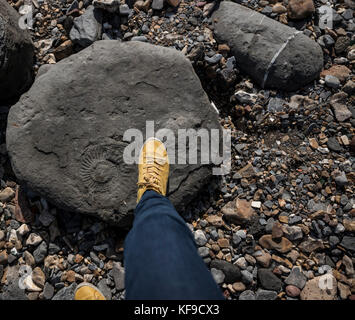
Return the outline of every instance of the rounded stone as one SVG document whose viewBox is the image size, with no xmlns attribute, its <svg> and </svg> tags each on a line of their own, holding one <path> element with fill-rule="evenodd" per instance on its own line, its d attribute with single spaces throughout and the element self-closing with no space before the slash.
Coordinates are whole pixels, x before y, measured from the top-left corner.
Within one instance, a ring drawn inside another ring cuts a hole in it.
<svg viewBox="0 0 355 320">
<path fill-rule="evenodd" d="M 234 56 L 235 56 L 238 64 L 241 69 L 252 77 L 260 86 L 267 88 L 275 88 L 290 91 L 296 90 L 317 78 L 323 67 L 323 53 L 321 47 L 314 41 L 301 32 L 287 26 L 250 9 L 232 2 L 222 1 L 218 10 L 213 14 L 212 18 L 214 22 L 214 29 L 216 40 L 222 43 L 228 43 Z"/>
<path fill-rule="evenodd" d="M 189 60 L 181 53 L 176 50 L 139 42 L 120 43 L 115 41 L 98 41 L 91 46 L 49 67 L 41 68 L 33 86 L 10 111 L 8 118 L 7 145 L 13 169 L 19 180 L 57 206 L 71 211 L 94 215 L 118 225 L 130 225 L 136 203 L 138 168 L 137 163 L 140 147 L 146 138 L 151 135 L 146 134 L 150 122 L 154 128 L 153 134 L 159 134 L 159 129 L 170 129 L 174 135 L 176 160 L 171 159 L 168 196 L 179 212 L 184 210 L 212 176 L 212 167 L 201 162 L 199 155 L 196 163 L 189 163 L 189 147 L 186 151 L 187 159 L 186 164 L 178 164 L 178 143 L 182 138 L 177 134 L 179 129 L 205 129 L 208 133 L 208 139 L 212 139 L 211 129 L 221 130 L 217 114 L 211 105 Z M 196 152 L 201 154 L 201 143 L 197 143 Z M 133 156 L 126 161 L 126 154 Z M 129 134 L 134 130 L 134 138 Z M 138 142 L 135 148 L 134 139 Z"/>
<path fill-rule="evenodd" d="M 298 297 L 300 294 L 301 290 L 295 286 L 291 285 L 288 285 L 285 290 L 286 290 L 287 295 L 291 297 Z"/>
</svg>

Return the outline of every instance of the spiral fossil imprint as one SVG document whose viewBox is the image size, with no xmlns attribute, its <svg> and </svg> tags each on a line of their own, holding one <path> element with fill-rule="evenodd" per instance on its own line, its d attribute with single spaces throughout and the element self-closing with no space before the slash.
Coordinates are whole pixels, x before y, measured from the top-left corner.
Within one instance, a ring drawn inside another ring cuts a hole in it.
<svg viewBox="0 0 355 320">
<path fill-rule="evenodd" d="M 108 160 L 109 151 L 108 147 L 102 146 L 94 146 L 87 149 L 82 157 L 81 162 L 80 175 L 84 184 L 88 187 L 90 191 L 99 192 L 103 192 L 108 191 L 112 188 L 112 184 L 117 178 L 118 174 L 116 165 L 112 162 Z"/>
</svg>

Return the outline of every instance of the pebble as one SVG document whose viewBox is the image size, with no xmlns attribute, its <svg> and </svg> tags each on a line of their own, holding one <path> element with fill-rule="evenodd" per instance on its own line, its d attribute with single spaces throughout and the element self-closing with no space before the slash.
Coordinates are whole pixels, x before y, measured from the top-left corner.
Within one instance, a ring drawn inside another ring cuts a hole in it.
<svg viewBox="0 0 355 320">
<path fill-rule="evenodd" d="M 239 296 L 239 300 L 256 300 L 256 297 L 254 292 L 250 290 L 246 290 L 242 292 Z"/>
<path fill-rule="evenodd" d="M 247 285 L 251 284 L 253 281 L 253 274 L 251 273 L 247 270 L 242 270 L 241 272 L 243 284 L 244 282 Z"/>
<path fill-rule="evenodd" d="M 258 269 L 258 281 L 259 279 L 261 285 L 264 289 L 276 291 L 280 291 L 281 290 L 282 282 L 277 276 L 273 274 L 271 270 L 262 268 Z"/>
<path fill-rule="evenodd" d="M 281 238 L 280 242 L 277 242 L 273 241 L 272 236 L 273 235 L 263 235 L 259 240 L 259 242 L 264 248 L 269 249 L 274 249 L 282 253 L 286 253 L 291 250 L 292 246 L 292 242 L 291 242 L 287 239 L 283 237 Z"/>
<path fill-rule="evenodd" d="M 285 289 L 287 295 L 291 297 L 298 297 L 300 294 L 301 290 L 297 287 L 292 285 L 288 285 Z"/>
<path fill-rule="evenodd" d="M 0 194 L 0 201 L 4 203 L 9 201 L 14 198 L 15 194 L 15 192 L 12 188 L 8 187 L 7 187 L 1 191 Z"/>
<path fill-rule="evenodd" d="M 43 239 L 38 235 L 34 233 L 31 233 L 27 239 L 25 243 L 27 247 L 28 246 L 35 246 L 39 245 L 42 241 Z"/>
<path fill-rule="evenodd" d="M 45 257 L 46 257 L 47 253 L 47 245 L 45 241 L 42 241 L 40 245 L 34 250 L 33 255 L 34 258 L 36 263 L 39 263 L 43 262 Z"/>
<path fill-rule="evenodd" d="M 196 230 L 194 234 L 195 241 L 198 246 L 203 246 L 207 243 L 207 239 L 203 231 L 201 230 Z"/>
<path fill-rule="evenodd" d="M 214 268 L 218 270 L 221 270 L 225 276 L 225 283 L 233 283 L 241 280 L 241 272 L 239 268 L 235 265 L 226 261 L 224 261 L 215 259 L 210 263 L 210 268 Z"/>
<path fill-rule="evenodd" d="M 77 286 L 76 282 L 70 285 L 71 286 L 61 288 L 53 297 L 52 300 L 74 300 L 74 293 Z"/>
<path fill-rule="evenodd" d="M 198 247 L 198 252 L 201 257 L 204 258 L 208 256 L 209 256 L 209 248 L 205 247 L 200 247 L 199 249 Z"/>
<path fill-rule="evenodd" d="M 256 300 L 275 300 L 277 297 L 277 292 L 274 291 L 261 289 L 259 288 L 256 293 Z"/>
<path fill-rule="evenodd" d="M 119 262 L 113 264 L 112 274 L 115 284 L 115 288 L 119 291 L 124 289 L 125 287 L 125 281 L 124 283 L 125 275 L 125 271 Z"/>
<path fill-rule="evenodd" d="M 338 78 L 334 76 L 330 75 L 326 75 L 325 78 L 325 82 L 328 87 L 333 88 L 339 88 L 340 84 L 340 82 Z"/>
<path fill-rule="evenodd" d="M 224 273 L 220 270 L 213 268 L 211 268 L 211 273 L 213 277 L 217 284 L 222 284 L 224 281 L 225 277 Z"/>
<path fill-rule="evenodd" d="M 306 283 L 307 279 L 305 275 L 302 272 L 300 268 L 301 267 L 293 267 L 290 274 L 289 275 L 285 280 L 285 283 L 289 285 L 292 285 L 300 289 L 303 289 Z"/>
<path fill-rule="evenodd" d="M 46 282 L 43 290 L 43 296 L 45 300 L 49 300 L 53 297 L 54 293 L 54 288 L 50 283 Z"/>
</svg>

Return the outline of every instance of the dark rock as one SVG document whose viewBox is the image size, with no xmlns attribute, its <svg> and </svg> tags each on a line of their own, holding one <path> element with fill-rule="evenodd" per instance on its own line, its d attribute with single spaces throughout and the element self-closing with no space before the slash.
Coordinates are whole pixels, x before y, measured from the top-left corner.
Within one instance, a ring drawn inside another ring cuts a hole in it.
<svg viewBox="0 0 355 320">
<path fill-rule="evenodd" d="M 0 0 L 0 93 L 0 101 L 3 102 L 9 99 L 17 97 L 27 90 L 31 84 L 33 79 L 32 70 L 33 64 L 34 50 L 30 35 L 26 30 L 22 30 L 19 25 L 20 19 L 20 15 L 8 4 L 6 0 Z"/>
<path fill-rule="evenodd" d="M 132 138 L 123 136 L 127 129 L 136 128 L 145 135 L 147 119 L 155 119 L 155 133 L 161 128 L 170 128 L 176 135 L 179 128 L 191 128 L 220 129 L 217 114 L 211 105 L 190 63 L 183 54 L 173 49 L 137 42 L 98 41 L 88 48 L 57 63 L 39 76 L 26 96 L 17 104 L 11 108 L 8 119 L 9 123 L 7 131 L 7 148 L 12 161 L 13 170 L 19 179 L 58 206 L 71 211 L 96 215 L 118 225 L 124 217 L 131 221 L 131 216 L 126 214 L 133 212 L 136 205 L 136 191 L 137 165 L 124 163 L 123 158 L 124 150 Z M 179 212 L 183 210 L 212 176 L 211 167 L 199 164 L 182 164 L 170 166 L 169 197 Z M 64 105 L 72 107 L 63 109 Z M 198 154 L 201 147 L 198 143 Z"/>
<path fill-rule="evenodd" d="M 47 254 L 47 245 L 45 241 L 42 241 L 40 245 L 34 250 L 33 255 L 34 258 L 36 263 L 41 263 L 43 261 Z"/>
<path fill-rule="evenodd" d="M 157 10 L 162 10 L 164 5 L 164 0 L 153 0 L 152 5 L 152 9 Z"/>
<path fill-rule="evenodd" d="M 301 267 L 293 267 L 293 268 L 289 275 L 285 280 L 285 282 L 286 284 L 295 286 L 300 289 L 303 289 L 307 281 L 307 279 L 305 275 L 302 272 L 300 268 Z"/>
<path fill-rule="evenodd" d="M 94 42 L 100 39 L 102 30 L 102 13 L 99 9 L 92 7 L 94 6 L 89 6 L 84 13 L 84 14 L 74 19 L 74 24 L 70 32 L 70 38 L 74 43 L 84 47 L 90 46 Z"/>
<path fill-rule="evenodd" d="M 13 262 L 17 259 L 16 256 L 15 256 L 11 254 L 9 254 L 8 257 L 8 262 L 7 260 L 8 264 L 12 264 L 12 262 Z"/>
<path fill-rule="evenodd" d="M 327 142 L 327 145 L 330 150 L 336 152 L 341 152 L 343 150 L 338 141 L 336 138 L 337 137 L 330 137 Z"/>
<path fill-rule="evenodd" d="M 79 4 L 77 0 L 74 0 L 70 5 L 68 9 L 66 11 L 67 14 L 71 12 L 76 9 L 79 9 Z"/>
<path fill-rule="evenodd" d="M 325 78 L 325 82 L 328 87 L 333 88 L 338 88 L 340 86 L 340 82 L 338 78 L 334 76 L 330 75 L 326 75 Z"/>
<path fill-rule="evenodd" d="M 49 300 L 53 297 L 54 293 L 54 288 L 51 284 L 47 282 L 44 287 L 43 292 L 43 296 L 45 300 Z"/>
<path fill-rule="evenodd" d="M 253 274 L 247 270 L 242 270 L 241 272 L 242 282 L 246 284 L 247 285 L 251 285 L 249 284 L 253 283 Z"/>
<path fill-rule="evenodd" d="M 274 274 L 273 274 L 271 270 L 262 268 L 258 269 L 258 280 L 259 280 L 262 287 L 266 289 L 276 291 L 280 291 L 282 285 L 282 281 Z"/>
<path fill-rule="evenodd" d="M 337 186 L 342 187 L 346 186 L 348 183 L 348 181 L 346 175 L 342 170 L 341 172 L 340 172 L 336 175 L 334 179 L 337 185 Z"/>
<path fill-rule="evenodd" d="M 329 239 L 329 243 L 331 247 L 335 247 L 340 241 L 338 237 L 334 236 L 330 236 Z"/>
<path fill-rule="evenodd" d="M 59 252 L 62 249 L 59 246 L 53 243 L 50 243 L 48 249 L 48 253 L 49 255 L 53 255 Z"/>
<path fill-rule="evenodd" d="M 355 237 L 349 236 L 344 236 L 340 244 L 343 247 L 348 250 L 355 252 Z"/>
<path fill-rule="evenodd" d="M 255 293 L 253 291 L 249 290 L 246 290 L 242 292 L 239 297 L 239 300 L 256 300 Z"/>
<path fill-rule="evenodd" d="M 149 40 L 144 36 L 135 36 L 131 38 L 131 41 L 135 41 L 146 42 Z"/>
<path fill-rule="evenodd" d="M 74 300 L 75 288 L 76 290 L 77 285 L 78 284 L 74 283 L 67 287 L 64 287 L 58 291 L 55 295 L 52 300 Z"/>
<path fill-rule="evenodd" d="M 329 35 L 328 34 L 324 35 L 318 38 L 317 42 L 323 47 L 329 48 L 333 46 L 335 42 L 333 38 Z"/>
<path fill-rule="evenodd" d="M 340 36 L 342 37 L 338 37 L 335 43 L 335 50 L 338 55 L 346 51 L 347 49 L 350 45 L 350 40 L 349 38 L 345 36 Z"/>
<path fill-rule="evenodd" d="M 120 1 L 118 0 L 93 0 L 92 4 L 93 4 L 94 7 L 98 9 L 103 9 L 101 10 L 106 11 L 109 13 L 114 13 L 118 11 L 120 6 Z"/>
<path fill-rule="evenodd" d="M 277 292 L 268 290 L 258 289 L 256 293 L 256 300 L 275 300 L 277 297 Z"/>
<path fill-rule="evenodd" d="M 124 281 L 125 277 L 125 273 L 124 269 L 121 265 L 120 263 L 115 263 L 111 272 L 114 280 L 116 289 L 119 290 L 119 291 L 124 289 L 125 287 L 125 283 Z"/>
<path fill-rule="evenodd" d="M 323 65 L 323 54 L 321 48 L 313 41 L 302 33 L 250 9 L 232 2 L 222 1 L 219 8 L 213 15 L 215 36 L 219 42 L 223 43 L 227 42 L 238 63 L 240 68 L 251 76 L 263 87 L 277 88 L 287 90 L 295 90 L 318 77 Z"/>
<path fill-rule="evenodd" d="M 241 280 L 241 274 L 240 270 L 237 266 L 226 261 L 218 260 L 216 259 L 211 262 L 210 267 L 210 268 L 214 268 L 223 272 L 225 276 L 225 278 L 224 282 L 227 283 L 233 283 Z"/>
<path fill-rule="evenodd" d="M 106 282 L 107 282 L 106 279 L 101 279 L 103 280 L 100 280 L 97 286 L 99 290 L 100 290 L 107 300 L 111 300 L 112 298 L 112 296 L 111 291 Z"/>
<path fill-rule="evenodd" d="M 128 16 L 130 14 L 131 10 L 127 4 L 122 4 L 124 5 L 120 5 L 119 9 L 120 15 L 124 16 Z"/>
</svg>

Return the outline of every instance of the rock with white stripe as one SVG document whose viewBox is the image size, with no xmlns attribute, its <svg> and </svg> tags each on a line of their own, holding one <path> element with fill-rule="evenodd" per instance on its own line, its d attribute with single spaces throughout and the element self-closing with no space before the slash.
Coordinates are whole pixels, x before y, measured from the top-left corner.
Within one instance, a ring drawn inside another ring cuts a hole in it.
<svg viewBox="0 0 355 320">
<path fill-rule="evenodd" d="M 236 58 L 237 63 L 241 69 L 252 77 L 261 87 L 281 89 L 291 91 L 296 90 L 315 79 L 319 76 L 323 66 L 323 55 L 322 50 L 316 42 L 295 29 L 287 26 L 265 16 L 255 11 L 232 2 L 223 1 L 218 9 L 213 15 L 214 28 L 215 36 L 219 43 L 228 43 L 232 52 Z"/>
</svg>

